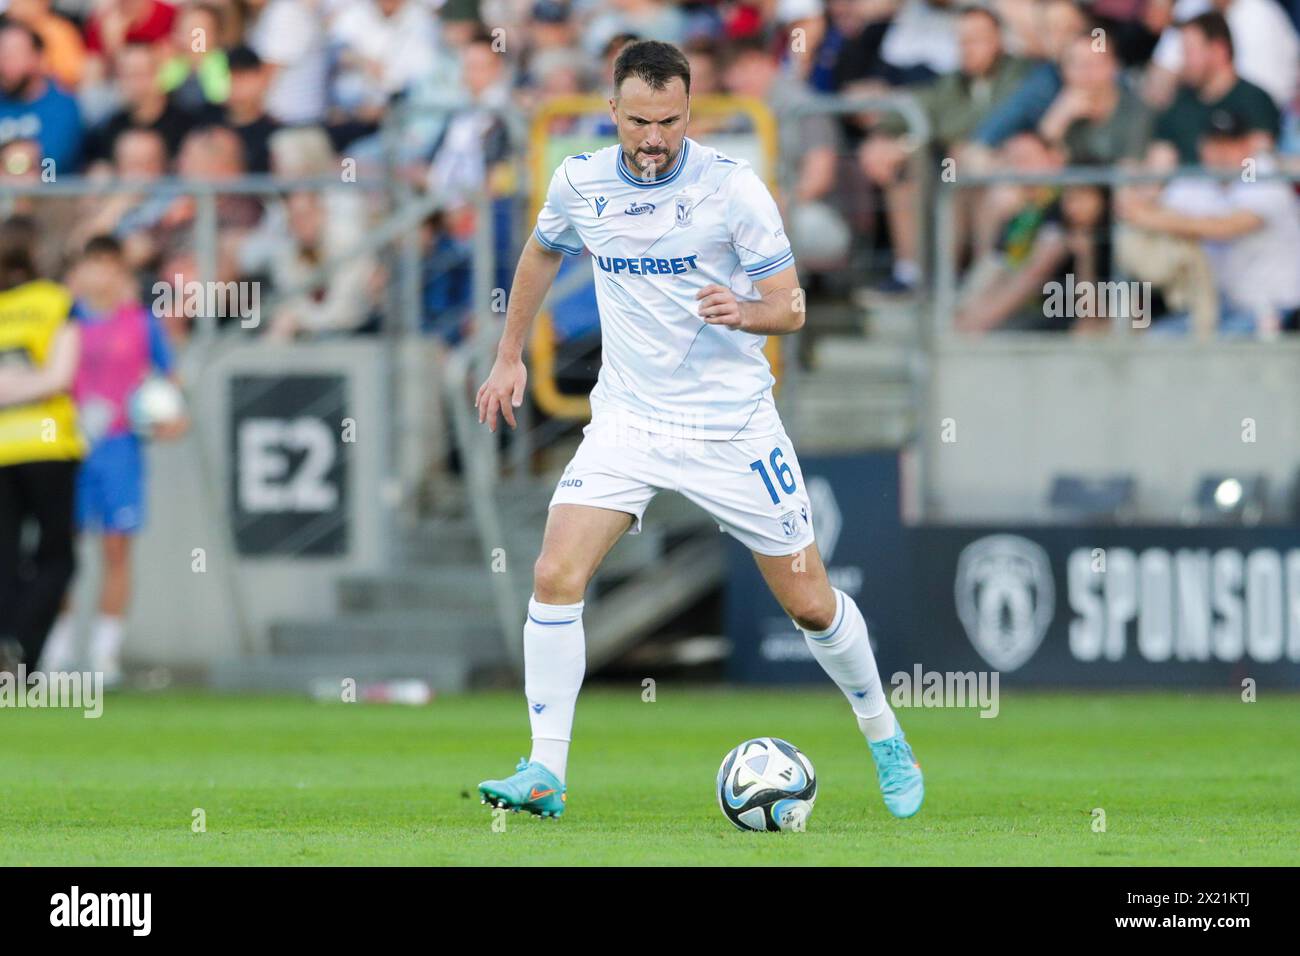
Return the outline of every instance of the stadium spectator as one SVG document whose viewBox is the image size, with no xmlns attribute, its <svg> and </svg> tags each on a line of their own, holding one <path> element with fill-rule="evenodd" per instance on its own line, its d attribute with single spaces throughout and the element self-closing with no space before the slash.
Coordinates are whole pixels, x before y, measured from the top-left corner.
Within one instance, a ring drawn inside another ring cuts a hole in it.
<svg viewBox="0 0 1300 956">
<path fill-rule="evenodd" d="M 779 128 L 781 161 L 790 167 L 779 175 L 780 181 L 792 183 L 789 194 L 781 198 L 789 207 L 785 220 L 793 245 L 801 251 L 801 261 L 808 272 L 822 272 L 844 265 L 849 242 L 833 240 L 836 235 L 847 241 L 850 232 L 844 221 L 843 196 L 831 198 L 838 184 L 843 192 L 843 175 L 854 176 L 853 169 L 840 170 L 841 142 L 837 126 L 826 114 L 808 114 L 796 119 L 788 118 Z M 730 48 L 723 75 L 725 92 L 764 102 L 780 117 L 791 108 L 809 99 L 810 92 L 796 76 L 782 75 L 779 64 L 760 40 L 734 42 Z M 691 136 L 700 135 L 693 118 Z M 695 78 L 692 74 L 692 96 L 696 95 Z"/>
<path fill-rule="evenodd" d="M 1041 26 L 1037 51 L 1043 58 L 1014 91 L 999 101 L 976 128 L 964 156 L 968 162 L 976 160 L 976 151 L 970 147 L 996 148 L 1016 133 L 1035 129 L 1060 92 L 1063 82 L 1060 64 L 1075 38 L 1088 34 L 1088 21 L 1073 0 L 1049 0 L 1040 8 Z M 991 164 L 993 158 L 986 154 L 978 164 L 984 168 Z"/>
<path fill-rule="evenodd" d="M 968 8 L 962 12 L 958 26 L 960 46 L 960 69 L 916 90 L 916 98 L 930 121 L 933 149 L 939 157 L 952 157 L 992 107 L 1019 86 L 1028 70 L 1027 62 L 1007 56 L 1002 49 L 999 22 L 994 14 L 983 8 Z M 916 181 L 908 173 L 909 145 L 904 139 L 905 124 L 900 116 L 887 115 L 859 148 L 858 157 L 864 174 L 884 191 L 893 259 L 892 276 L 884 288 L 888 291 L 912 291 L 920 275 L 916 212 Z"/>
<path fill-rule="evenodd" d="M 859 0 L 827 0 L 826 27 L 814 58 L 810 73 L 810 85 L 819 92 L 839 92 L 860 81 L 881 78 L 880 46 L 889 21 L 892 6 L 889 2 L 870 3 Z"/>
<path fill-rule="evenodd" d="M 1154 12 L 1167 0 L 1090 0 L 1088 11 L 1100 33 L 1095 35 L 1097 39 L 1104 39 L 1107 47 L 1124 69 L 1142 67 L 1146 65 L 1159 38 L 1162 19 Z"/>
<path fill-rule="evenodd" d="M 0 146 L 17 139 L 39 141 L 43 157 L 53 162 L 55 172 L 75 172 L 80 168 L 83 139 L 81 118 L 75 98 L 60 89 L 44 75 L 42 61 L 44 42 L 32 28 L 11 18 L 0 18 Z"/>
<path fill-rule="evenodd" d="M 791 202 L 803 203 L 824 199 L 834 189 L 837 157 L 840 144 L 835 124 L 824 114 L 811 114 L 788 122 L 781 132 L 783 143 L 782 155 L 795 166 L 793 195 L 787 197 Z M 741 41 L 732 45 L 723 74 L 724 89 L 729 94 L 753 98 L 765 103 L 779 116 L 794 106 L 808 101 L 810 93 L 796 78 L 782 75 L 778 64 L 760 41 Z M 693 73 L 691 95 L 697 95 Z"/>
<path fill-rule="evenodd" d="M 1099 281 L 1109 273 L 1104 203 L 1100 191 L 1092 187 L 1023 186 L 1009 185 L 991 191 L 984 209 L 997 218 L 997 239 L 994 250 L 980 257 L 966 276 L 954 325 L 960 332 L 981 333 L 996 329 L 1047 331 L 1087 330 L 1109 317 L 1102 314 L 1050 314 L 1044 305 L 1049 282 L 1063 283 L 1070 274 L 1076 284 Z M 1033 131 L 1015 134 L 1006 145 L 1004 157 L 1009 167 L 1017 172 L 1040 173 L 1060 170 L 1065 164 L 1064 150 Z"/>
<path fill-rule="evenodd" d="M 227 127 L 237 134 L 243 145 L 246 170 L 251 173 L 264 174 L 270 171 L 269 140 L 281 126 L 266 112 L 266 102 L 270 81 L 270 71 L 252 49 L 246 46 L 238 46 L 229 51 L 226 58 L 229 72 L 229 95 L 222 106 L 214 108 L 208 115 L 219 124 Z"/>
<path fill-rule="evenodd" d="M 167 147 L 169 160 L 174 160 L 184 139 L 195 126 L 198 118 L 196 114 L 181 108 L 163 89 L 158 80 L 161 49 L 144 43 L 131 43 L 120 47 L 114 59 L 113 76 L 116 90 L 121 98 L 123 106 L 104 123 L 90 132 L 87 142 L 87 161 L 92 164 L 106 162 L 112 157 L 116 138 L 129 129 L 150 129 L 159 133 Z"/>
<path fill-rule="evenodd" d="M 378 266 L 371 255 L 356 253 L 357 235 L 348 236 L 329 228 L 325 204 L 319 193 L 294 192 L 286 202 L 288 232 L 272 260 L 273 288 L 282 299 L 277 304 L 267 333 L 274 339 L 289 340 L 295 337 L 355 331 L 365 325 L 371 314 L 371 295 Z"/>
<path fill-rule="evenodd" d="M 421 234 L 424 257 L 422 269 L 423 312 L 422 327 L 425 332 L 436 336 L 450 346 L 457 346 L 467 336 L 472 315 L 472 253 L 468 246 L 450 233 L 444 212 L 436 211 L 423 224 Z"/>
<path fill-rule="evenodd" d="M 99 603 L 89 641 L 89 669 L 103 674 L 106 687 L 122 682 L 121 653 L 131 594 L 132 571 L 131 542 L 144 525 L 147 501 L 144 451 L 140 437 L 132 430 L 128 407 L 132 395 L 151 373 L 172 377 L 174 370 L 171 349 L 159 321 L 142 304 L 119 243 L 107 235 L 91 239 L 68 279 L 77 299 L 72 309 L 80 331 L 81 357 L 72 389 L 83 434 L 90 447 L 77 475 L 75 515 L 79 533 L 100 535 L 102 562 Z M 66 604 L 52 630 L 41 661 L 41 669 L 52 672 L 70 670 L 74 664 L 75 617 L 71 605 Z M 173 441 L 186 431 L 187 421 L 183 418 L 157 426 L 150 437 Z"/>
<path fill-rule="evenodd" d="M 1280 134 L 1280 113 L 1269 95 L 1257 85 L 1239 76 L 1234 66 L 1234 40 L 1224 19 L 1218 12 L 1207 12 L 1191 20 L 1181 28 L 1182 54 L 1181 84 L 1171 104 L 1156 120 L 1153 139 L 1171 144 L 1183 164 L 1194 164 L 1198 157 L 1198 145 L 1212 114 L 1218 110 L 1230 113 L 1252 130 L 1255 149 L 1272 149 Z"/>
<path fill-rule="evenodd" d="M 965 59 L 960 50 L 959 23 L 964 12 L 949 0 L 902 0 L 883 33 L 879 53 L 884 80 L 891 85 L 900 86 L 928 83 L 942 76 L 958 73 L 963 69 Z M 1000 29 L 1000 23 L 990 11 L 995 26 Z"/>
<path fill-rule="evenodd" d="M 333 86 L 333 102 L 346 113 L 370 121 L 380 120 L 391 98 L 407 91 L 435 69 L 435 62 L 442 54 L 439 44 L 436 23 L 429 9 L 416 0 L 355 0 L 341 10 L 331 27 L 330 34 L 337 61 Z"/>
<path fill-rule="evenodd" d="M 269 139 L 272 175 L 286 182 L 338 177 L 340 166 L 328 136 L 320 127 L 297 127 L 277 130 Z M 275 200 L 270 202 L 257 228 L 245 237 L 239 248 L 239 272 L 246 275 L 271 275 L 276 257 L 281 256 L 289 229 L 289 215 L 285 201 Z M 366 215 L 365 194 L 341 184 L 339 188 L 324 191 L 325 219 L 332 234 L 327 244 L 332 248 L 339 248 L 343 242 L 356 242 L 366 232 Z"/>
<path fill-rule="evenodd" d="M 210 104 L 222 104 L 227 100 L 230 90 L 230 76 L 226 53 L 222 46 L 221 15 L 218 7 L 204 2 L 182 8 L 176 18 L 170 39 L 170 53 L 162 62 L 158 78 L 162 90 L 181 108 L 197 114 Z"/>
<path fill-rule="evenodd" d="M 579 43 L 579 34 L 570 5 L 566 0 L 538 0 L 532 6 L 528 25 L 530 49 L 531 53 L 548 50 L 570 50 Z"/>
<path fill-rule="evenodd" d="M 0 148 L 0 186 L 9 185 L 38 188 L 21 195 L 0 191 L 0 216 L 7 218 L 11 216 L 29 217 L 41 224 L 33 254 L 38 273 L 42 275 L 61 275 L 64 263 L 63 239 L 75 226 L 79 220 L 76 200 L 65 197 L 52 197 L 41 194 L 40 185 L 47 180 L 42 163 L 40 144 L 34 140 L 14 140 Z"/>
<path fill-rule="evenodd" d="M 462 52 L 461 84 L 466 108 L 452 118 L 434 154 L 427 181 L 429 192 L 451 203 L 464 202 L 466 197 L 486 185 L 490 168 L 507 157 L 510 143 L 509 131 L 502 114 L 511 108 L 511 76 L 504 57 L 493 52 L 491 34 L 481 33 Z"/>
<path fill-rule="evenodd" d="M 1039 123 L 1039 132 L 1047 141 L 1062 146 L 1069 165 L 1113 165 L 1126 160 L 1136 162 L 1143 160 L 1150 136 L 1151 118 L 1147 107 L 1123 82 L 1117 57 L 1109 45 L 1096 43 L 1092 37 L 1081 34 L 1069 43 L 1063 61 L 1064 86 Z"/>
<path fill-rule="evenodd" d="M 272 69 L 271 85 L 267 95 L 267 111 L 275 120 L 286 125 L 318 123 L 324 119 L 327 105 L 328 69 L 325 29 L 321 19 L 307 0 L 246 0 L 256 15 L 247 28 L 246 41 Z"/>
<path fill-rule="evenodd" d="M 52 10 L 52 0 L 10 0 L 7 12 L 10 17 L 29 26 L 40 36 L 44 47 L 44 62 L 49 75 L 67 91 L 75 90 L 80 84 L 85 71 L 86 51 L 82 35 L 75 24 Z"/>
<path fill-rule="evenodd" d="M 817 61 L 816 54 L 822 44 L 827 31 L 827 20 L 823 0 L 777 0 L 774 12 L 775 32 L 779 37 L 790 38 L 779 45 L 782 68 L 805 84 L 811 85 L 811 78 Z M 694 62 L 692 62 L 692 85 L 695 86 Z"/>
<path fill-rule="evenodd" d="M 633 34 L 640 38 L 660 40 L 676 44 L 682 43 L 686 37 L 687 19 L 679 7 L 659 0 L 609 0 L 604 9 L 596 13 L 589 22 L 583 35 L 583 46 L 589 56 L 596 57 L 606 50 L 610 41 L 622 34 Z"/>
<path fill-rule="evenodd" d="M 175 5 L 157 0 L 103 0 L 95 6 L 85 27 L 86 46 L 91 53 L 111 57 L 123 46 L 129 44 L 153 44 L 166 39 L 172 30 L 177 11 Z"/>
<path fill-rule="evenodd" d="M 221 183 L 240 177 L 244 172 L 241 141 L 234 132 L 218 125 L 197 129 L 186 137 L 176 163 L 176 171 L 181 179 L 207 183 Z M 263 216 L 264 208 L 261 200 L 254 196 L 228 192 L 217 195 L 215 201 L 217 276 L 202 276 L 206 281 L 231 281 L 237 278 L 240 249 L 247 236 L 254 230 Z M 131 258 L 142 256 L 150 271 L 157 270 L 160 264 L 191 251 L 196 217 L 199 213 L 198 200 L 187 194 L 174 197 L 154 227 L 134 240 L 138 249 Z M 171 282 L 173 275 L 165 271 L 157 271 L 161 279 Z"/>
<path fill-rule="evenodd" d="M 85 82 L 92 85 L 104 81 L 118 53 L 125 46 L 131 44 L 153 45 L 165 40 L 173 28 L 176 12 L 175 5 L 157 0 L 105 0 L 95 6 L 85 24 L 84 32 L 87 54 Z"/>
<path fill-rule="evenodd" d="M 11 668 L 24 661 L 34 669 L 74 571 L 73 510 L 76 470 L 84 451 L 70 389 L 78 364 L 79 332 L 68 319 L 72 296 L 61 285 L 39 278 L 32 254 L 38 234 L 32 219 L 17 217 L 0 222 L 0 667 Z M 25 544 L 23 531 L 29 521 L 39 530 L 34 549 Z"/>
<path fill-rule="evenodd" d="M 134 184 L 137 188 L 114 192 L 104 197 L 88 197 L 83 201 L 80 221 L 70 230 L 68 249 L 82 250 L 90 239 L 101 234 L 111 235 L 123 244 L 125 258 L 135 270 L 145 270 L 153 250 L 149 236 L 166 214 L 174 197 L 149 191 L 148 186 L 167 174 L 168 160 L 166 144 L 161 134 L 154 129 L 126 129 L 115 140 L 111 170 L 101 168 L 96 175 L 111 176 L 123 185 Z"/>
<path fill-rule="evenodd" d="M 1167 186 L 1159 202 L 1152 202 L 1133 192 L 1120 195 L 1117 212 L 1124 222 L 1148 233 L 1202 244 L 1219 296 L 1219 327 L 1220 332 L 1273 334 L 1283 327 L 1293 328 L 1300 305 L 1300 274 L 1295 257 L 1300 245 L 1300 209 L 1294 192 L 1286 182 L 1267 178 L 1277 167 L 1270 153 L 1257 152 L 1252 124 L 1227 110 L 1215 110 L 1201 139 L 1200 158 L 1206 168 L 1231 175 L 1227 180 L 1175 180 Z M 1151 251 L 1140 239 L 1131 245 L 1124 265 L 1140 276 Z M 1207 330 L 1184 315 L 1160 324 L 1168 329 L 1185 329 L 1190 325 L 1202 336 Z"/>
<path fill-rule="evenodd" d="M 1267 92 L 1279 108 L 1286 107 L 1297 93 L 1297 81 L 1300 77 L 1300 39 L 1295 28 L 1277 0 L 1177 0 L 1172 9 L 1172 23 L 1165 28 L 1152 55 L 1147 88 L 1156 102 L 1167 102 L 1177 79 L 1185 76 L 1186 30 L 1180 28 L 1210 12 L 1222 18 L 1232 37 L 1232 62 L 1241 77 Z"/>
</svg>

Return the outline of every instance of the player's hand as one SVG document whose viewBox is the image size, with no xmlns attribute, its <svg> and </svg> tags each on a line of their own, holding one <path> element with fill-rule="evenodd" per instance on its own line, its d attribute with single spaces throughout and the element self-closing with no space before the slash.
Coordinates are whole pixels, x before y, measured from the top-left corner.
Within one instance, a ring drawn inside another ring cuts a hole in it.
<svg viewBox="0 0 1300 956">
<path fill-rule="evenodd" d="M 710 284 L 698 292 L 696 297 L 699 302 L 698 314 L 707 323 L 737 329 L 741 328 L 741 317 L 739 304 L 731 290 L 716 284 Z"/>
<path fill-rule="evenodd" d="M 509 360 L 498 357 L 487 379 L 477 392 L 476 402 L 480 423 L 486 422 L 491 432 L 496 432 L 498 410 L 512 429 L 517 427 L 513 409 L 522 405 L 527 378 L 527 370 L 521 359 Z"/>
</svg>

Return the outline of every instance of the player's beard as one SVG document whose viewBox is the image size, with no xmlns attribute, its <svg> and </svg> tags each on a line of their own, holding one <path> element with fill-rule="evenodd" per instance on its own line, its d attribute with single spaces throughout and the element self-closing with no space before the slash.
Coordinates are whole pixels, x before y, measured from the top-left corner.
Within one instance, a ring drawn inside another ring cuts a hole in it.
<svg viewBox="0 0 1300 956">
<path fill-rule="evenodd" d="M 680 151 L 680 146 L 677 151 L 665 151 L 655 155 L 656 165 L 648 170 L 643 164 L 647 155 L 638 149 L 629 153 L 625 148 L 624 153 L 627 165 L 640 178 L 646 181 L 653 181 L 658 179 L 672 167 Z"/>
</svg>

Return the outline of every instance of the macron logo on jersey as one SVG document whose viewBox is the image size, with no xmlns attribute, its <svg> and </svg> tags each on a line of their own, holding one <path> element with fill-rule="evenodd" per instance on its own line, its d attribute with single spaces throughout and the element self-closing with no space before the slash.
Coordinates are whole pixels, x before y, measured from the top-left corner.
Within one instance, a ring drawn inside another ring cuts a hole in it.
<svg viewBox="0 0 1300 956">
<path fill-rule="evenodd" d="M 647 257 L 631 258 L 595 256 L 596 265 L 603 271 L 613 274 L 626 273 L 632 275 L 679 275 L 699 268 L 696 262 L 699 254 L 693 254 L 688 256 L 671 258 L 655 258 Z"/>
</svg>

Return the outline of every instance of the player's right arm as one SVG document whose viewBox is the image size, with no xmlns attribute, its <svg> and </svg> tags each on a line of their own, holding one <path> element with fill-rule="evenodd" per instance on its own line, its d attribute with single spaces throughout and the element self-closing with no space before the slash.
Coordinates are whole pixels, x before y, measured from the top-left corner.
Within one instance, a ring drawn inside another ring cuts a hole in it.
<svg viewBox="0 0 1300 956">
<path fill-rule="evenodd" d="M 512 428 L 517 427 L 513 409 L 522 404 L 528 374 L 522 358 L 529 330 L 559 269 L 564 254 L 580 255 L 584 246 L 566 212 L 566 203 L 580 198 L 562 162 L 552 177 L 545 202 L 539 213 L 535 230 L 526 242 L 518 264 L 508 299 L 506 322 L 495 363 L 487 380 L 480 388 L 476 400 L 480 423 L 486 422 L 490 431 L 495 432 L 498 410 Z"/>
<path fill-rule="evenodd" d="M 487 379 L 479 389 L 476 400 L 480 423 L 486 422 L 490 431 L 495 432 L 498 410 L 512 428 L 517 427 L 513 410 L 522 404 L 527 378 L 527 371 L 522 357 L 529 330 L 559 269 L 564 253 L 547 249 L 533 234 L 528 239 L 519 260 L 508 300 L 506 322 L 493 367 Z"/>
</svg>

